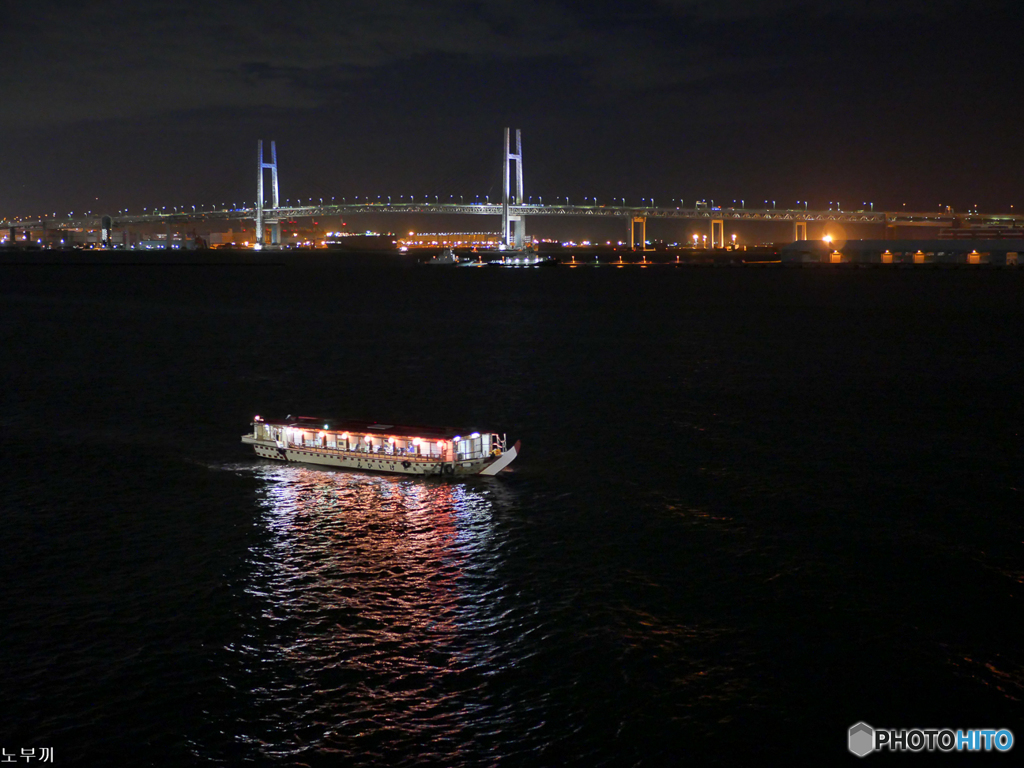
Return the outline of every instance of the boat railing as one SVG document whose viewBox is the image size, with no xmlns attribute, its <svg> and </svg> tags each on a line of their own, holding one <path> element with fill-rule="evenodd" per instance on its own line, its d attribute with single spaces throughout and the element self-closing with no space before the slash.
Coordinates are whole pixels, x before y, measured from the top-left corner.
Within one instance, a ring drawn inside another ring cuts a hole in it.
<svg viewBox="0 0 1024 768">
<path fill-rule="evenodd" d="M 401 449 L 390 451 L 379 449 L 371 451 L 364 449 L 341 449 L 324 445 L 316 442 L 298 442 L 288 441 L 285 446 L 290 449 L 314 451 L 342 455 L 381 457 L 385 456 L 403 460 L 416 461 L 442 461 L 447 459 L 439 453 L 424 453 L 406 452 Z M 469 453 L 460 453 L 456 455 L 455 461 L 469 461 L 484 458 L 489 455 L 482 451 L 476 451 Z"/>
</svg>

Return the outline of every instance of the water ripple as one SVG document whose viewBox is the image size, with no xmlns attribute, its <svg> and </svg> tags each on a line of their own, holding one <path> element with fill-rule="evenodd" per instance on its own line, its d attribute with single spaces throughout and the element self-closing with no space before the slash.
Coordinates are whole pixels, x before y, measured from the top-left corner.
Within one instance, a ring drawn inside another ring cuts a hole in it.
<svg viewBox="0 0 1024 768">
<path fill-rule="evenodd" d="M 197 746 L 198 753 L 215 760 L 344 757 L 347 764 L 374 763 L 384 754 L 400 754 L 417 763 L 433 749 L 451 765 L 451 755 L 464 754 L 467 764 L 480 760 L 481 739 L 503 730 L 502 720 L 508 717 L 489 688 L 489 678 L 515 674 L 516 667 L 535 653 L 544 633 L 527 606 L 513 600 L 500 576 L 503 536 L 493 517 L 501 504 L 489 487 L 260 465 L 260 505 L 265 536 L 251 549 L 244 591 L 257 608 L 243 618 L 245 637 L 226 648 L 222 681 L 237 698 L 239 717 L 232 748 L 218 755 Z"/>
</svg>

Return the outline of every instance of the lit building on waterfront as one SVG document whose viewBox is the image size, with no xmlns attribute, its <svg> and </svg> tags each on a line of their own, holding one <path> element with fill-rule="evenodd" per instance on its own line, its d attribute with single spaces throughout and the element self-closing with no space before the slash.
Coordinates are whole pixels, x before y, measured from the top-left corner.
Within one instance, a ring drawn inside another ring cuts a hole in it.
<svg viewBox="0 0 1024 768">
<path fill-rule="evenodd" d="M 782 247 L 779 255 L 783 264 L 887 264 L 1016 266 L 1020 252 L 1024 252 L 1024 239 L 983 239 L 901 240 L 859 240 L 835 241 L 827 237 L 822 240 L 801 240 Z"/>
</svg>

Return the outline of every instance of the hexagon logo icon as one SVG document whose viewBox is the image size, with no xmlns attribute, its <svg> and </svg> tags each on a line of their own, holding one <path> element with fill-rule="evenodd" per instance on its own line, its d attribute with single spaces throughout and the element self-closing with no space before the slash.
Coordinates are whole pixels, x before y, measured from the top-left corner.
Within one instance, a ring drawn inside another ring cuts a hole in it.
<svg viewBox="0 0 1024 768">
<path fill-rule="evenodd" d="M 874 728 L 863 722 L 860 722 L 850 727 L 848 734 L 848 745 L 849 751 L 859 757 L 863 757 L 874 750 Z"/>
</svg>

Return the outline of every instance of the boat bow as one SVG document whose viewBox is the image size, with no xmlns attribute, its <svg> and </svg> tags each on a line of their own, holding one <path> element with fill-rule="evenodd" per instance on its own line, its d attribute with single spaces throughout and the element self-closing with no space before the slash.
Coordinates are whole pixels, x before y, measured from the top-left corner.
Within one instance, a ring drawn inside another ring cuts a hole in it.
<svg viewBox="0 0 1024 768">
<path fill-rule="evenodd" d="M 482 475 L 495 475 L 514 461 L 518 454 L 521 446 L 521 441 L 516 441 L 513 447 L 504 453 L 479 473 Z"/>
</svg>

